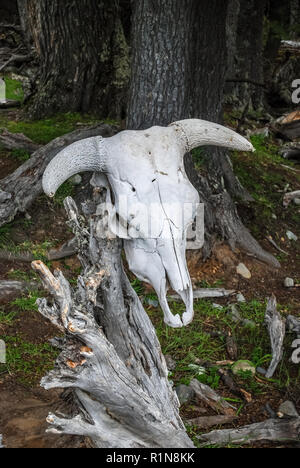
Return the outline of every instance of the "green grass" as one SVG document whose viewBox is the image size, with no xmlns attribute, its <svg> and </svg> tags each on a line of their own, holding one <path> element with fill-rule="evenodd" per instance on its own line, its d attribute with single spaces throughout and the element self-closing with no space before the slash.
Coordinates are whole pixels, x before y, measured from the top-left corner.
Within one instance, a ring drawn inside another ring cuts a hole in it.
<svg viewBox="0 0 300 468">
<path fill-rule="evenodd" d="M 227 313 L 229 308 L 218 309 L 214 308 L 210 300 L 197 300 L 195 304 L 195 317 L 193 322 L 187 327 L 179 329 L 172 329 L 164 324 L 162 314 L 159 308 L 148 307 L 147 311 L 155 326 L 162 348 L 163 354 L 172 356 L 177 362 L 176 368 L 170 376 L 176 385 L 180 383 L 188 385 L 192 379 L 196 378 L 202 382 L 215 388 L 219 387 L 218 361 L 226 361 L 228 357 L 226 350 L 226 333 L 230 332 L 237 344 L 238 352 L 238 359 L 249 360 L 257 366 L 267 368 L 271 360 L 271 354 L 270 339 L 264 322 L 266 307 L 266 302 L 261 302 L 256 300 L 246 303 L 239 304 L 239 310 L 241 317 L 252 321 L 257 325 L 253 329 L 234 322 Z M 290 353 L 290 342 L 292 337 L 287 336 L 286 341 L 284 358 L 274 380 L 261 383 L 256 382 L 251 375 L 240 376 L 244 388 L 256 394 L 267 392 L 273 385 L 277 388 L 284 388 L 292 380 L 300 381 L 300 368 L 297 375 L 292 377 L 296 369 L 289 363 Z M 184 306 L 175 302 L 171 302 L 170 307 L 174 314 L 181 314 L 184 310 Z M 209 363 L 205 373 L 199 374 L 199 363 Z M 289 313 L 289 308 L 278 305 L 279 310 L 285 314 Z M 213 334 L 217 331 L 219 335 Z"/>
<path fill-rule="evenodd" d="M 1 338 L 6 344 L 7 360 L 7 364 L 0 364 L 0 373 L 8 373 L 17 377 L 18 381 L 28 386 L 32 386 L 38 383 L 42 376 L 52 369 L 58 353 L 52 346 L 46 343 L 40 344 L 35 344 L 28 342 L 17 336 L 1 336 Z"/>
<path fill-rule="evenodd" d="M 28 296 L 24 296 L 20 298 L 18 298 L 12 302 L 11 301 L 11 306 L 15 308 L 19 311 L 38 311 L 38 307 L 36 303 L 37 299 L 42 295 L 38 292 L 34 292 L 32 291 L 28 293 Z"/>
<path fill-rule="evenodd" d="M 79 113 L 66 113 L 64 114 L 59 114 L 51 118 L 34 121 L 28 121 L 24 120 L 16 121 L 11 120 L 4 117 L 0 117 L 0 127 L 4 127 L 13 133 L 22 133 L 35 142 L 41 144 L 46 144 L 56 138 L 80 128 L 77 124 L 82 123 L 86 125 L 91 125 L 104 121 L 89 115 L 83 115 Z M 116 124 L 117 122 L 106 119 L 105 123 Z"/>
<path fill-rule="evenodd" d="M 10 236 L 12 228 L 12 224 L 7 224 L 1 227 L 0 228 L 0 249 L 3 249 L 7 247 L 7 243 L 8 245 L 11 241 L 11 240 Z"/>
<path fill-rule="evenodd" d="M 30 159 L 31 155 L 25 150 L 21 149 L 14 149 L 13 151 L 12 149 L 11 155 L 19 161 L 21 162 L 25 162 Z"/>
<path fill-rule="evenodd" d="M 5 76 L 6 90 L 6 98 L 18 101 L 23 101 L 24 95 L 23 91 L 22 84 L 21 82 L 10 78 L 9 76 Z"/>
<path fill-rule="evenodd" d="M 72 197 L 74 194 L 75 189 L 74 184 L 71 183 L 73 182 L 67 181 L 58 189 L 54 198 L 54 202 L 60 206 L 64 206 L 63 205 L 64 200 L 68 197 Z"/>
<path fill-rule="evenodd" d="M 8 325 L 12 324 L 17 314 L 15 313 L 17 312 L 8 312 L 8 313 L 0 309 L 0 324 L 3 325 Z"/>
</svg>

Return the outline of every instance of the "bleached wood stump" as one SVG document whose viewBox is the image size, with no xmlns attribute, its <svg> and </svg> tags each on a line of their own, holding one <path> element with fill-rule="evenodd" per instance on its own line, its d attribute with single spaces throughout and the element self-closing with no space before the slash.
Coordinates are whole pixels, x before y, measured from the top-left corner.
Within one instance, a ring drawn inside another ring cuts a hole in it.
<svg viewBox="0 0 300 468">
<path fill-rule="evenodd" d="M 77 207 L 71 198 L 66 199 L 65 204 L 70 226 L 76 237 L 79 257 L 83 268 L 77 287 L 73 289 L 60 270 L 53 275 L 45 265 L 38 261 L 33 262 L 33 267 L 40 275 L 44 284 L 55 300 L 50 305 L 45 298 L 38 301 L 40 312 L 66 334 L 63 339 L 56 340 L 61 350 L 55 368 L 41 382 L 44 389 L 59 388 L 73 388 L 78 400 L 80 412 L 74 419 L 64 419 L 51 414 L 48 418 L 51 432 L 82 435 L 89 437 L 95 447 L 104 448 L 192 448 L 193 444 L 186 432 L 179 414 L 179 401 L 168 380 L 168 370 L 153 326 L 142 306 L 124 271 L 121 258 L 121 242 L 117 239 L 102 238 L 101 233 L 105 219 L 100 212 L 96 214 L 98 205 L 104 195 L 100 189 L 95 189 L 93 202 L 86 203 L 83 207 L 83 214 L 79 214 Z"/>
</svg>

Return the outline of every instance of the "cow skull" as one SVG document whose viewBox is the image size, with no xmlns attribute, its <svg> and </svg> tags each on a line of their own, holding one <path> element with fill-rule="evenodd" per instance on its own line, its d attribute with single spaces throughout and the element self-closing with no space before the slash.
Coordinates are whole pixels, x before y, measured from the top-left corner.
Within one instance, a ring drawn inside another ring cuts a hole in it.
<svg viewBox="0 0 300 468">
<path fill-rule="evenodd" d="M 178 328 L 189 324 L 193 319 L 193 294 L 191 281 L 186 262 L 186 235 L 189 225 L 193 223 L 199 198 L 198 193 L 188 179 L 184 167 L 184 154 L 197 147 L 207 145 L 214 145 L 242 151 L 254 151 L 253 146 L 246 139 L 229 129 L 207 121 L 192 119 L 173 123 L 168 127 L 154 127 L 144 131 L 124 131 L 110 138 L 94 137 L 79 141 L 69 146 L 59 153 L 51 162 L 44 173 L 43 186 L 45 193 L 52 198 L 61 184 L 76 173 L 87 171 L 101 172 L 102 184 L 107 186 L 113 194 L 114 204 L 110 228 L 124 240 L 125 251 L 129 267 L 140 280 L 150 283 L 155 289 L 164 313 L 164 321 L 171 327 Z M 172 314 L 167 301 L 167 282 L 180 295 L 187 309 L 182 316 Z M 119 221 L 118 230 L 112 218 Z"/>
</svg>

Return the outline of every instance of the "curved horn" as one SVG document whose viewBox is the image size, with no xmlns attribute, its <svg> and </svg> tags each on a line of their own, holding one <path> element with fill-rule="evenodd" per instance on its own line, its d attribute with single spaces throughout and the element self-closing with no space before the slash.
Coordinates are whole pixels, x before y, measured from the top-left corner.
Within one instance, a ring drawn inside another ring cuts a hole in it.
<svg viewBox="0 0 300 468">
<path fill-rule="evenodd" d="M 170 125 L 171 126 L 177 127 L 177 131 L 180 132 L 181 139 L 184 139 L 186 146 L 186 152 L 190 151 L 195 148 L 201 146 L 215 145 L 241 151 L 255 151 L 251 143 L 246 139 L 237 133 L 221 125 L 203 120 L 193 119 L 186 120 L 175 122 Z"/>
<path fill-rule="evenodd" d="M 91 138 L 83 139 L 68 146 L 63 150 L 57 154 L 47 167 L 44 173 L 42 183 L 44 192 L 49 196 L 53 197 L 60 186 L 67 180 L 74 175 L 83 172 L 95 171 L 100 172 L 105 171 L 107 160 L 107 153 L 105 145 L 105 140 L 101 137 L 93 137 Z"/>
</svg>

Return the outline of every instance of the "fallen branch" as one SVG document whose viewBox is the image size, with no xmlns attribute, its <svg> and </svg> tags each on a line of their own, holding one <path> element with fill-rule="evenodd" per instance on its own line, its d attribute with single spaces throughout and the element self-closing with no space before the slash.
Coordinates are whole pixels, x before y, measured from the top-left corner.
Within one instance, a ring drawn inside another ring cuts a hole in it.
<svg viewBox="0 0 300 468">
<path fill-rule="evenodd" d="M 190 384 L 190 387 L 194 390 L 196 398 L 202 402 L 206 404 L 216 411 L 216 412 L 224 414 L 228 416 L 235 416 L 236 412 L 234 407 L 228 403 L 221 397 L 212 389 L 208 386 L 199 382 L 199 381 L 194 378 Z"/>
<path fill-rule="evenodd" d="M 289 253 L 280 248 L 276 243 L 271 236 L 267 236 L 266 239 L 270 242 L 272 246 L 276 248 L 276 249 L 282 253 L 285 253 L 283 254 L 289 255 Z"/>
<path fill-rule="evenodd" d="M 219 445 L 223 446 L 229 444 L 250 444 L 254 442 L 261 441 L 286 442 L 300 442 L 300 418 L 294 418 L 292 419 L 272 419 L 259 423 L 246 426 L 236 429 L 218 430 L 199 436 L 198 439 L 203 442 L 202 446 L 209 444 Z"/>
<path fill-rule="evenodd" d="M 283 48 L 287 48 L 300 49 L 300 42 L 295 41 L 291 41 L 283 40 L 282 42 L 281 40 L 281 45 Z"/>
<path fill-rule="evenodd" d="M 0 301 L 6 301 L 12 297 L 12 296 L 16 296 L 21 294 L 26 291 L 31 290 L 36 290 L 40 289 L 40 285 L 38 283 L 34 282 L 12 281 L 0 281 Z"/>
<path fill-rule="evenodd" d="M 0 135 L 0 145 L 9 150 L 20 149 L 24 150 L 31 154 L 39 149 L 42 146 L 35 143 L 24 135 L 20 133 L 10 133 L 7 129 L 3 129 L 2 133 Z"/>
<path fill-rule="evenodd" d="M 7 250 L 0 250 L 0 260 L 10 262 L 30 263 L 34 260 L 34 255 L 29 252 L 24 252 L 16 253 L 10 252 Z"/>
<path fill-rule="evenodd" d="M 192 419 L 185 421 L 189 426 L 195 427 L 203 429 L 208 429 L 215 426 L 219 426 L 232 423 L 233 422 L 238 418 L 235 416 L 221 415 L 217 415 L 219 416 L 208 416 L 200 417 Z"/>
<path fill-rule="evenodd" d="M 6 199 L 0 202 L 0 226 L 13 220 L 17 213 L 26 211 L 37 197 L 42 193 L 42 176 L 48 164 L 54 156 L 65 147 L 76 141 L 93 136 L 100 135 L 107 137 L 112 136 L 117 130 L 115 128 L 105 124 L 95 126 L 78 130 L 72 133 L 56 139 L 45 146 L 39 149 L 32 155 L 30 159 L 21 166 L 14 172 L 4 179 L 0 180 L 0 190 L 6 194 Z"/>
<path fill-rule="evenodd" d="M 57 260 L 59 260 L 67 257 L 72 256 L 77 253 L 77 245 L 75 237 L 64 244 L 58 249 L 53 249 L 49 251 L 47 256 L 50 261 Z"/>
<path fill-rule="evenodd" d="M 3 72 L 7 66 L 11 64 L 12 63 L 25 63 L 31 61 L 33 58 L 33 54 L 31 53 L 24 55 L 17 54 L 17 53 L 23 46 L 24 45 L 20 45 L 16 50 L 14 54 L 1 66 L 0 67 L 0 72 Z"/>
<path fill-rule="evenodd" d="M 232 393 L 237 396 L 240 397 L 249 403 L 252 401 L 252 395 L 248 392 L 238 386 L 231 376 L 229 371 L 224 369 L 219 369 L 219 371 L 218 372 L 223 382 Z"/>
<path fill-rule="evenodd" d="M 215 298 L 228 297 L 235 294 L 237 292 L 234 290 L 217 289 L 211 288 L 212 289 L 206 288 L 208 289 L 198 289 L 193 291 L 194 300 L 208 298 Z M 176 295 L 172 295 L 168 296 L 168 300 L 181 302 L 182 299 L 178 296 L 180 295 L 174 294 Z"/>
<path fill-rule="evenodd" d="M 276 370 L 278 365 L 282 358 L 283 352 L 283 343 L 285 335 L 286 322 L 285 321 L 277 310 L 277 302 L 276 298 L 273 294 L 268 302 L 265 317 L 265 322 L 267 326 L 270 337 L 272 350 L 272 360 L 268 370 L 266 374 L 266 378 L 268 379 L 272 378 Z"/>
</svg>

